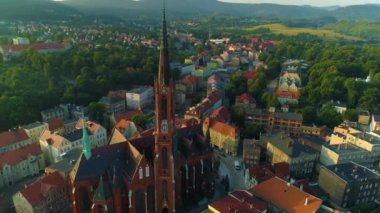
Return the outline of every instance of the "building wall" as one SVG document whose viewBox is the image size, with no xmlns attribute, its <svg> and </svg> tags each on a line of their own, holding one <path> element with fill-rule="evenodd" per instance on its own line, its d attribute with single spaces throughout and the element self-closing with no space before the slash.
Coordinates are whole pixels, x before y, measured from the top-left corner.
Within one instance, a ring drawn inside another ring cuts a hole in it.
<svg viewBox="0 0 380 213">
<path fill-rule="evenodd" d="M 39 172 L 44 170 L 45 168 L 45 161 L 43 157 L 43 156 L 42 152 L 41 154 L 37 156 L 29 155 L 28 158 L 14 165 L 3 164 L 1 169 L 0 172 L 0 188 L 14 185 L 15 183 L 24 178 L 28 176 L 34 176 L 39 174 Z"/>
<path fill-rule="evenodd" d="M 25 197 L 19 192 L 17 192 L 12 198 L 16 213 L 31 213 L 33 212 L 33 208 L 28 201 L 26 201 Z"/>
<path fill-rule="evenodd" d="M 239 136 L 237 136 L 234 138 L 220 132 L 216 131 L 211 128 L 209 129 L 210 133 L 210 140 L 212 145 L 216 146 L 221 149 L 230 154 L 235 155 L 237 154 L 237 150 L 239 142 Z"/>
<path fill-rule="evenodd" d="M 24 128 L 25 132 L 26 132 L 30 139 L 33 143 L 39 141 L 39 137 L 42 132 L 47 129 L 48 129 L 48 124 L 44 122 L 39 125 L 33 128 L 27 129 Z"/>
<path fill-rule="evenodd" d="M 9 152 L 26 146 L 33 143 L 31 139 L 29 137 L 28 139 L 20 141 L 10 144 L 6 146 L 0 147 L 0 154 L 3 153 Z"/>
<path fill-rule="evenodd" d="M 153 101 L 153 95 L 154 95 L 152 87 L 148 87 L 141 93 L 134 93 L 128 92 L 126 93 L 127 107 L 129 109 L 142 109 L 147 106 L 150 105 Z"/>
</svg>

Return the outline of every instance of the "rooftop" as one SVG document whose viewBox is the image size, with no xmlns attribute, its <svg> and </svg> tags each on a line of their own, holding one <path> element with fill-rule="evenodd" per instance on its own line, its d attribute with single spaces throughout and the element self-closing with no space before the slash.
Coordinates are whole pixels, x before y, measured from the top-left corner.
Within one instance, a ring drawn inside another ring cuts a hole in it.
<svg viewBox="0 0 380 213">
<path fill-rule="evenodd" d="M 105 104 L 106 105 L 110 105 L 115 104 L 121 102 L 123 102 L 124 104 L 125 100 L 119 97 L 111 96 L 112 97 L 107 96 L 103 96 L 99 101 L 99 103 Z"/>
<path fill-rule="evenodd" d="M 12 166 L 17 164 L 25 160 L 31 155 L 36 156 L 42 153 L 40 146 L 38 143 L 34 143 L 18 149 L 2 154 L 0 154 L 0 168 L 2 168 L 6 163 L 6 165 L 10 165 Z"/>
<path fill-rule="evenodd" d="M 46 124 L 43 122 L 37 121 L 26 125 L 20 126 L 24 129 L 32 129 L 40 126 Z"/>
<path fill-rule="evenodd" d="M 50 165 L 51 166 L 46 167 L 47 170 L 51 170 L 60 172 L 65 174 L 71 171 L 74 166 L 75 163 L 81 154 L 82 153 L 82 149 L 76 148 L 78 149 L 75 149 L 68 151 L 66 155 L 61 158 L 63 159 L 58 162 Z"/>
<path fill-rule="evenodd" d="M 15 143 L 26 140 L 29 138 L 24 129 L 17 128 L 19 129 L 14 129 L 7 131 L 1 132 L 0 135 L 0 147 L 4 147 L 9 145 Z"/>
<path fill-rule="evenodd" d="M 255 195 L 267 201 L 268 201 L 290 213 L 296 213 L 315 212 L 321 207 L 322 201 L 312 195 L 305 192 L 281 179 L 277 177 L 274 177 L 257 185 L 250 190 Z"/>
<path fill-rule="evenodd" d="M 58 172 L 55 172 L 44 176 L 31 184 L 26 186 L 25 188 L 20 191 L 20 192 L 25 198 L 32 206 L 36 206 L 48 197 L 49 195 L 50 190 L 54 188 L 63 188 L 67 186 L 67 185 L 66 181 L 62 178 Z"/>
<path fill-rule="evenodd" d="M 344 180 L 348 182 L 357 181 L 365 181 L 371 179 L 380 179 L 380 175 L 363 166 L 353 162 L 348 162 L 350 163 L 345 163 L 341 164 L 326 166 L 324 167 L 326 168 Z"/>
<path fill-rule="evenodd" d="M 126 93 L 129 93 L 140 94 L 144 92 L 149 89 L 153 89 L 152 88 L 151 86 L 141 86 L 143 87 L 138 87 L 131 90 Z"/>
<path fill-rule="evenodd" d="M 303 115 L 299 113 L 283 112 L 275 112 L 275 115 L 277 118 L 289 120 L 294 120 L 301 121 L 303 120 L 302 116 Z"/>
<path fill-rule="evenodd" d="M 264 140 L 271 144 L 279 149 L 287 155 L 291 157 L 297 157 L 304 153 L 308 154 L 312 154 L 317 153 L 309 147 L 305 145 L 303 145 L 297 142 L 292 138 L 280 132 L 280 133 L 273 134 L 269 135 L 266 135 L 260 138 L 260 140 Z"/>
<path fill-rule="evenodd" d="M 267 207 L 267 205 L 253 196 L 250 192 L 243 190 L 237 190 L 232 192 L 227 196 L 210 204 L 209 205 L 209 209 L 214 209 L 221 213 L 237 212 L 242 213 L 260 213 L 265 211 Z"/>
<path fill-rule="evenodd" d="M 52 118 L 54 119 L 50 119 L 48 122 L 49 130 L 52 131 L 56 130 L 60 128 L 64 127 L 64 123 L 62 119 L 58 118 Z"/>
<path fill-rule="evenodd" d="M 357 132 L 359 133 L 351 133 L 352 136 L 353 134 L 353 136 L 366 141 L 372 144 L 376 145 L 380 145 L 380 138 L 375 136 L 374 135 L 362 132 Z"/>
<path fill-rule="evenodd" d="M 349 143 L 345 143 L 343 144 L 338 144 L 330 145 L 332 144 L 324 145 L 324 146 L 329 149 L 339 154 L 342 153 L 350 153 L 365 152 L 369 154 L 371 153 L 353 144 Z"/>
</svg>

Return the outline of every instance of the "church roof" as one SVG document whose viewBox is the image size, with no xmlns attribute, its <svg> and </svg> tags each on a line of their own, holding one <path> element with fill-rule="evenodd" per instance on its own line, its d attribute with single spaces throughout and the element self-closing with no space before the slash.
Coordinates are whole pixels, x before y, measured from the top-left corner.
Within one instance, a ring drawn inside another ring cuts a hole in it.
<svg viewBox="0 0 380 213">
<path fill-rule="evenodd" d="M 110 188 L 108 185 L 108 182 L 104 182 L 102 177 L 101 175 L 100 180 L 97 189 L 95 191 L 93 200 L 96 201 L 105 201 L 109 199 L 112 195 Z"/>
</svg>

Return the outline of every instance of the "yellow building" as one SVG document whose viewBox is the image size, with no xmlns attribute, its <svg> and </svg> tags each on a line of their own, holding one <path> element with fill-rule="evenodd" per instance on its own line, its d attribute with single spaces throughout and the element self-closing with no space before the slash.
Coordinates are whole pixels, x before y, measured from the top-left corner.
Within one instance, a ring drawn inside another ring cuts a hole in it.
<svg viewBox="0 0 380 213">
<path fill-rule="evenodd" d="M 48 123 L 42 122 L 36 121 L 38 122 L 36 122 L 23 126 L 22 127 L 33 143 L 37 143 L 39 141 L 39 137 L 43 131 L 49 128 Z"/>
<path fill-rule="evenodd" d="M 260 138 L 261 144 L 266 144 L 268 159 L 273 164 L 283 162 L 289 163 L 291 175 L 293 176 L 300 177 L 304 177 L 310 175 L 314 168 L 316 161 L 318 158 L 318 154 L 313 150 L 307 146 L 301 144 L 293 140 L 293 139 L 282 133 L 277 133 L 275 134 L 267 135 Z"/>
<path fill-rule="evenodd" d="M 210 139 L 210 141 L 213 146 L 218 148 L 232 155 L 236 155 L 237 154 L 237 150 L 239 143 L 239 130 L 236 128 L 224 123 L 217 121 L 215 121 L 207 117 L 203 123 L 203 131 L 206 136 L 208 132 L 209 133 Z"/>
</svg>

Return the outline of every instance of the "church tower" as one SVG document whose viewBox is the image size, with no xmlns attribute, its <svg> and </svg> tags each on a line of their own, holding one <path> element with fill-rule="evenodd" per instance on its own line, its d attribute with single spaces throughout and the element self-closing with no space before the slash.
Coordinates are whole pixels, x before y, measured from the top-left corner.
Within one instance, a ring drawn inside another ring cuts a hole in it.
<svg viewBox="0 0 380 213">
<path fill-rule="evenodd" d="M 174 169 L 175 171 L 174 160 L 173 139 L 174 135 L 175 105 L 174 107 L 175 84 L 170 74 L 169 68 L 168 47 L 165 13 L 165 8 L 163 11 L 163 18 L 160 51 L 160 57 L 158 74 L 154 82 L 155 94 L 155 110 L 156 114 L 155 117 L 156 121 L 155 130 L 155 151 L 154 168 L 156 195 L 155 197 L 156 201 L 156 212 L 168 212 L 170 213 L 175 212 L 175 188 Z"/>
</svg>

